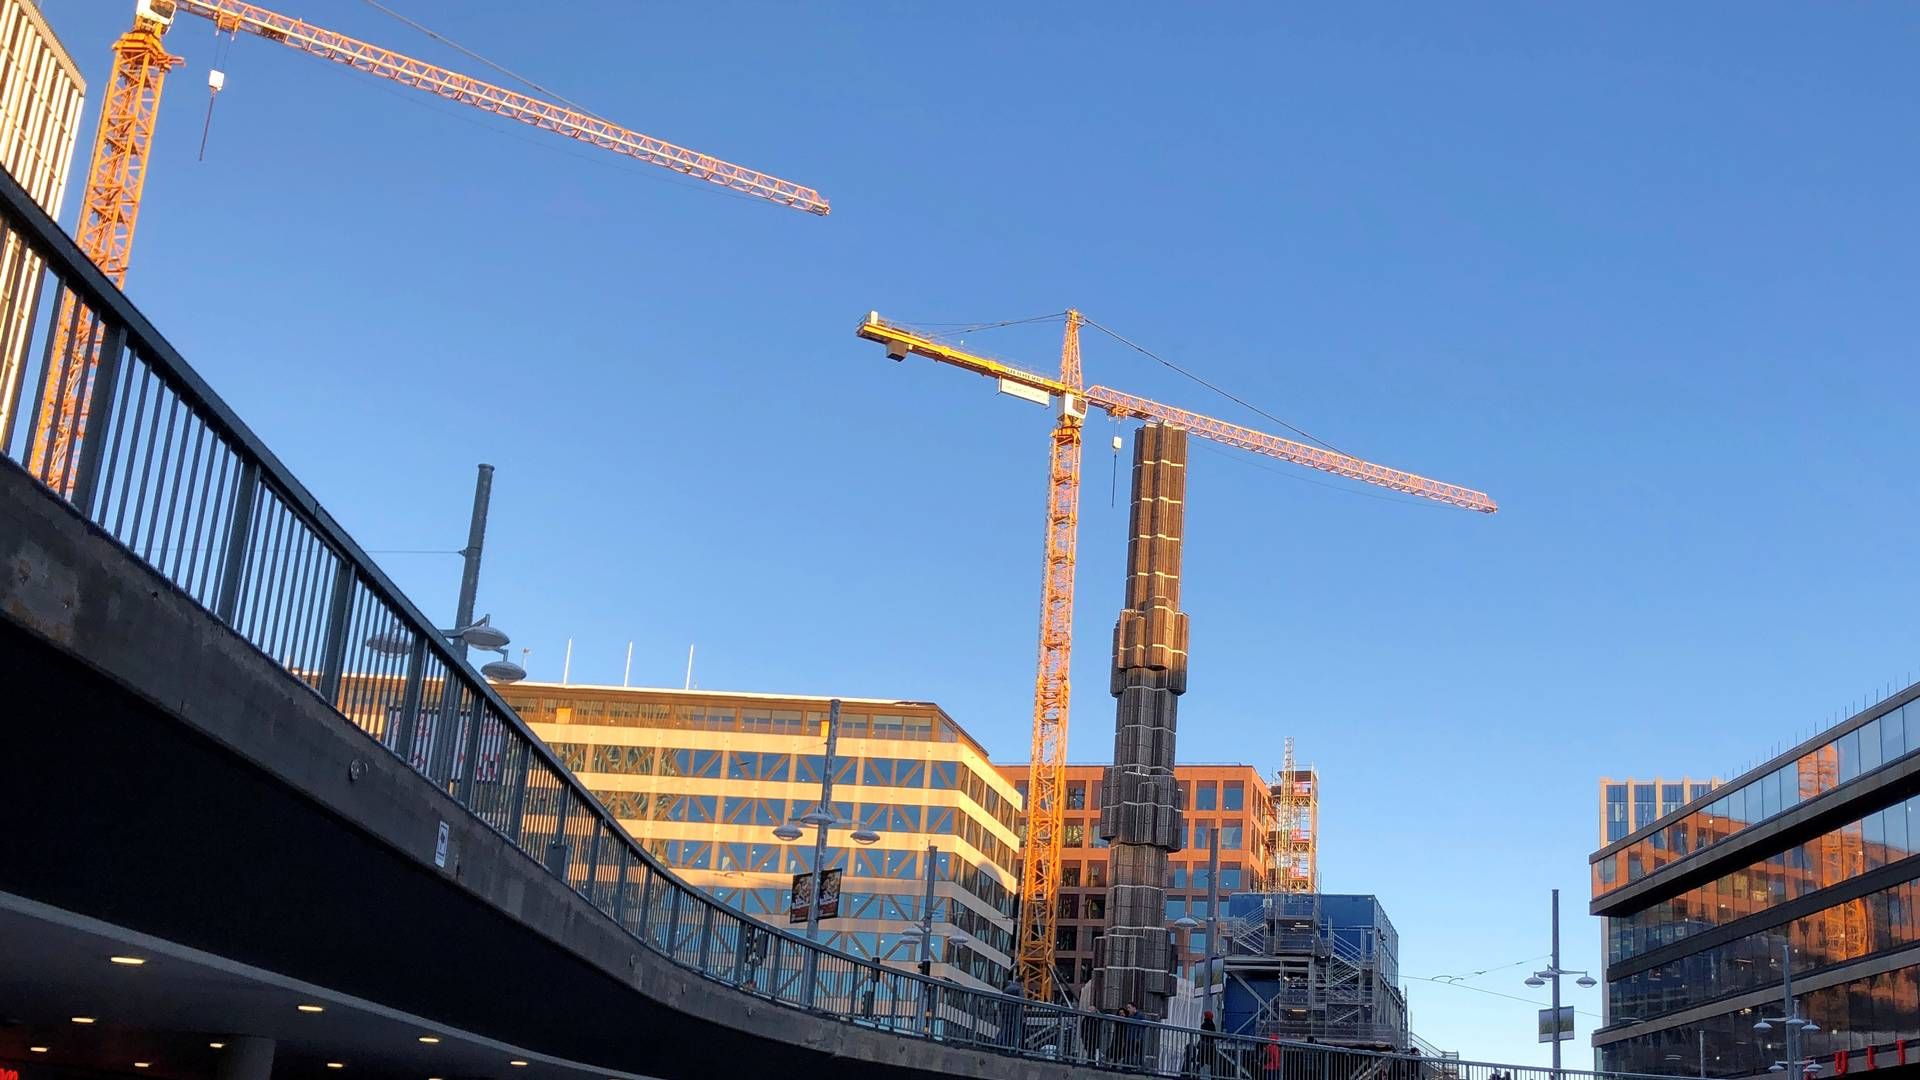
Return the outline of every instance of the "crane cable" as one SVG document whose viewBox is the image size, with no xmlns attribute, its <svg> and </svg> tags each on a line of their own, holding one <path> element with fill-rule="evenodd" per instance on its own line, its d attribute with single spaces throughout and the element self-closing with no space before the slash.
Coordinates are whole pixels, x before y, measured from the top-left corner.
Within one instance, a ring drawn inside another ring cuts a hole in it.
<svg viewBox="0 0 1920 1080">
<path fill-rule="evenodd" d="M 1214 383 L 1132 341 L 1093 319 L 1083 316 L 1083 321 L 1088 325 L 1106 334 L 1118 342 L 1239 405 L 1329 450 L 1350 457 L 1355 456 L 1249 402 Z"/>
<path fill-rule="evenodd" d="M 376 0 L 363 0 L 368 6 L 487 67 L 541 94 L 582 114 L 605 123 L 615 123 L 543 85 L 523 76 Z"/>
</svg>

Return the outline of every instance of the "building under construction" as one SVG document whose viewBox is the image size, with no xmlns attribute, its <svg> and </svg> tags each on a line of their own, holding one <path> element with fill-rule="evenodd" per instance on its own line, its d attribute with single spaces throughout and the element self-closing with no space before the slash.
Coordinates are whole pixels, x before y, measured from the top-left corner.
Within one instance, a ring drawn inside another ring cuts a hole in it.
<svg viewBox="0 0 1920 1080">
<path fill-rule="evenodd" d="M 1406 999 L 1397 976 L 1397 932 L 1374 896 L 1280 893 L 1234 895 L 1227 903 L 1221 1027 L 1230 1034 L 1313 1041 L 1341 1046 L 1404 1050 L 1410 1045 Z"/>
<path fill-rule="evenodd" d="M 1318 892 L 1320 885 L 1317 856 L 1317 833 L 1319 806 L 1319 782 L 1316 769 L 1297 765 L 1294 756 L 1293 738 L 1285 739 L 1284 764 L 1274 775 L 1269 788 L 1272 823 L 1269 833 L 1270 882 L 1273 891 L 1291 893 Z"/>
</svg>

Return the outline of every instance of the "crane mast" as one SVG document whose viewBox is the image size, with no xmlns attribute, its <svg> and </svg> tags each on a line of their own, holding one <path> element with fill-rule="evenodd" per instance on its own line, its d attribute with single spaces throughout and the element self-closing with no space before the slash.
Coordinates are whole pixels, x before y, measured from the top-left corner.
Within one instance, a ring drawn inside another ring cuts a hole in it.
<svg viewBox="0 0 1920 1080">
<path fill-rule="evenodd" d="M 1016 946 L 1017 975 L 1029 997 L 1051 1001 L 1054 995 L 1054 960 L 1063 819 L 1063 784 L 1070 692 L 1069 672 L 1082 427 L 1087 408 L 1096 406 L 1116 419 L 1141 419 L 1174 425 L 1197 437 L 1455 507 L 1491 514 L 1498 505 L 1484 493 L 1284 438 L 1102 386 L 1083 387 L 1078 334 L 1085 318 L 1077 311 L 1067 311 L 1060 375 L 1057 380 L 992 358 L 960 350 L 870 312 L 855 334 L 884 346 L 888 356 L 897 361 L 914 354 L 996 380 L 1001 389 L 1031 400 L 1056 402 L 1060 411 L 1050 445 L 1047 521 L 1038 668 L 1035 684 L 1034 721 Z"/>
<path fill-rule="evenodd" d="M 1061 396 L 1059 417 L 1051 435 L 1044 568 L 1025 835 L 1022 847 L 1020 907 L 1016 939 L 1016 974 L 1029 998 L 1048 1002 L 1053 999 L 1053 964 L 1064 815 L 1064 792 L 1070 689 L 1071 636 L 1084 407 L 1070 394 Z M 1074 387 L 1081 381 L 1079 312 L 1067 311 L 1059 382 Z M 1045 897 L 1047 902 L 1026 902 L 1026 897 Z"/>
<path fill-rule="evenodd" d="M 114 44 L 114 76 L 104 100 L 76 236 L 77 244 L 118 285 L 124 285 L 165 74 L 183 60 L 167 53 L 162 40 L 175 17 L 189 15 L 210 20 L 220 31 L 248 34 L 382 78 L 686 175 L 755 198 L 825 217 L 830 203 L 815 189 L 649 136 L 580 110 L 500 87 L 240 0 L 137 0 L 134 27 Z M 70 460 L 82 437 L 101 342 L 90 314 L 78 309 L 72 294 L 62 294 L 37 422 L 27 462 L 41 481 L 70 494 Z"/>
</svg>

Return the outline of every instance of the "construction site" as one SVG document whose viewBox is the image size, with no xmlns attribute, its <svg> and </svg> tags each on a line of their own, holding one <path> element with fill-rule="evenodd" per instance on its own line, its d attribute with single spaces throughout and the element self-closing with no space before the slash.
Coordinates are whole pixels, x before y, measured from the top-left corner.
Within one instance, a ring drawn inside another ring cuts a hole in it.
<svg viewBox="0 0 1920 1080">
<path fill-rule="evenodd" d="M 1184 979 L 1211 957 L 1228 1031 L 1398 1049 L 1407 1046 L 1406 1000 L 1397 987 L 1396 932 L 1374 898 L 1320 893 L 1320 776 L 1294 760 L 1293 739 L 1284 738 L 1281 767 L 1269 776 L 1189 776 L 1177 753 L 1178 703 L 1187 688 L 1190 635 L 1180 597 L 1189 441 L 1195 439 L 1417 500 L 1488 515 L 1498 506 L 1483 493 L 1093 382 L 1082 372 L 1082 334 L 1088 328 L 1128 349 L 1147 350 L 1070 307 L 1048 317 L 1063 328 L 1057 368 L 1007 361 L 959 347 L 965 329 L 921 329 L 869 312 L 852 330 L 896 362 L 915 356 L 989 380 L 997 392 L 1048 409 L 1051 430 L 1034 430 L 1035 480 L 1044 479 L 1037 637 L 1028 761 L 1017 771 L 1022 793 L 1017 919 L 1005 969 L 1027 998 L 1167 1017 Z M 136 0 L 133 27 L 117 40 L 75 233 L 81 247 L 116 286 L 127 279 L 165 80 L 184 61 L 167 50 L 165 36 L 183 19 L 205 20 L 218 40 L 255 39 L 784 208 L 825 217 L 829 201 L 812 188 L 644 135 L 560 100 L 501 87 L 239 0 Z M 1124 604 L 1113 625 L 1109 691 L 1116 701 L 1111 757 L 1070 781 L 1067 760 L 1084 426 L 1093 412 L 1135 422 Z M 68 295 L 57 316 L 58 342 L 25 457 L 36 476 L 67 493 L 88 444 L 87 422 L 107 358 L 119 348 Z M 1105 849 L 1100 859 L 1063 865 L 1069 839 Z M 226 75 L 211 68 L 202 146 Z M 518 678 L 503 649 L 495 676 Z M 982 980 L 1000 971 L 991 957 L 977 968 Z M 470 596 L 459 615 L 462 627 L 472 619 Z"/>
</svg>

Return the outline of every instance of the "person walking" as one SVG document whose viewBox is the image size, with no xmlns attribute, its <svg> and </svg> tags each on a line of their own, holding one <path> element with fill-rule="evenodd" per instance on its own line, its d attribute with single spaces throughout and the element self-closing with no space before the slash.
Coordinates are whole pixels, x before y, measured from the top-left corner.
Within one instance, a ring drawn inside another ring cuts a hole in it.
<svg viewBox="0 0 1920 1080">
<path fill-rule="evenodd" d="M 1200 1046 L 1200 1061 L 1201 1075 L 1211 1078 L 1220 1071 L 1218 1059 L 1218 1025 L 1212 1010 L 1203 1011 L 1200 1029 L 1202 1033 L 1199 1040 Z"/>
</svg>

